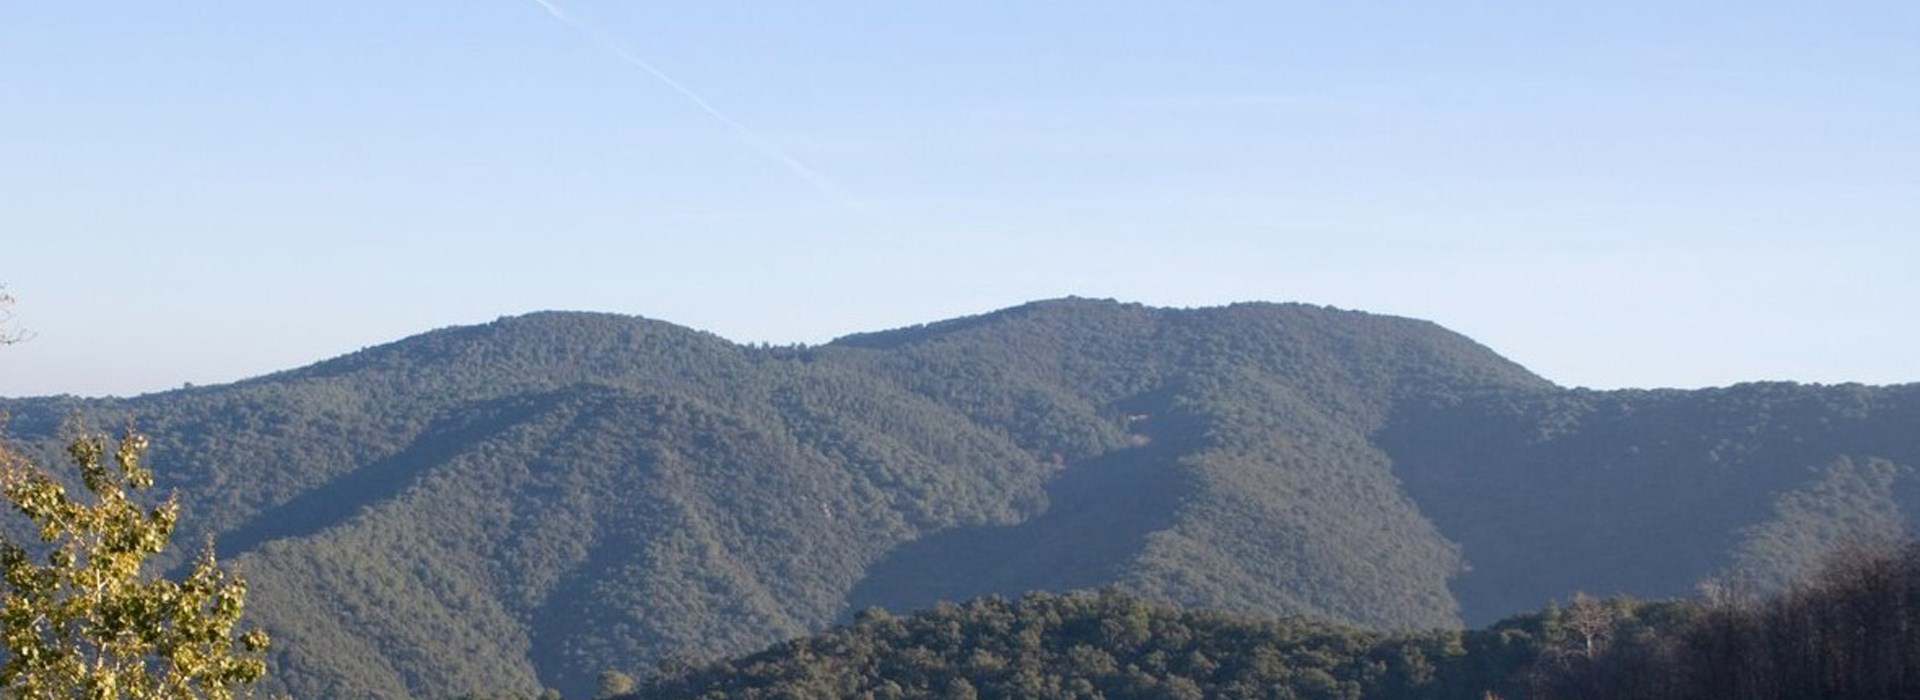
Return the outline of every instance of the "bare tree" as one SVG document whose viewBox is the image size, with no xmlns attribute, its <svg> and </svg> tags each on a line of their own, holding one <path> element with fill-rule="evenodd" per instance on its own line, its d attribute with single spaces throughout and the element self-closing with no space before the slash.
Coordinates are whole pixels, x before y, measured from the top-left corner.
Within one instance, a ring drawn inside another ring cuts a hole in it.
<svg viewBox="0 0 1920 700">
<path fill-rule="evenodd" d="M 12 344 L 25 339 L 25 334 L 16 330 L 10 330 L 6 327 L 13 317 L 12 306 L 15 300 L 7 293 L 4 285 L 0 285 L 0 345 Z"/>
<path fill-rule="evenodd" d="M 1585 657 L 1591 660 L 1600 652 L 1611 635 L 1616 619 L 1616 611 L 1605 603 L 1582 592 L 1576 592 L 1569 607 L 1566 625 L 1581 637 L 1582 651 Z"/>
</svg>

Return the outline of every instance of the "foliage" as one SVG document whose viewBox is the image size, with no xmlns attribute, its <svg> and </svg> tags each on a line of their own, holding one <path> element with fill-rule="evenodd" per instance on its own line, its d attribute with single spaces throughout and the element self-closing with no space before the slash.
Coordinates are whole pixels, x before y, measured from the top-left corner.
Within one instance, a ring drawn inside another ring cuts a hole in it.
<svg viewBox="0 0 1920 700">
<path fill-rule="evenodd" d="M 633 678 L 623 672 L 609 669 L 601 672 L 598 676 L 595 698 L 609 698 L 630 693 L 635 689 L 635 682 Z"/>
<path fill-rule="evenodd" d="M 1767 383 L 1688 391 L 1503 391 L 1403 403 L 1376 441 L 1392 458 L 1406 493 L 1444 534 L 1458 543 L 1470 568 L 1452 583 L 1469 623 L 1482 624 L 1582 589 L 1659 597 L 1685 596 L 1704 578 L 1733 573 L 1741 579 L 1774 586 L 1799 574 L 1838 544 L 1897 531 L 1920 504 L 1920 482 L 1910 468 L 1920 464 L 1920 445 L 1911 426 L 1920 425 L 1920 385 L 1877 387 Z"/>
<path fill-rule="evenodd" d="M 1547 700 L 1629 697 L 1651 700 L 1759 700 L 1811 698 L 1863 700 L 1920 695 L 1920 543 L 1854 546 L 1835 555 L 1816 573 L 1781 593 L 1761 598 L 1730 596 L 1721 590 L 1693 610 L 1686 624 L 1670 627 L 1665 634 L 1638 637 L 1577 664 L 1562 664 L 1538 676 L 1531 697 Z"/>
<path fill-rule="evenodd" d="M 244 565 L 254 586 L 247 619 L 275 633 L 275 673 L 264 688 L 317 697 L 434 697 L 476 689 L 558 689 L 570 697 L 591 697 L 599 670 L 739 653 L 827 627 L 872 604 L 905 611 L 984 595 L 1111 586 L 1152 600 L 1250 614 L 1291 614 L 1386 631 L 1484 624 L 1577 591 L 1675 596 L 1741 556 L 1765 568 L 1802 562 L 1861 524 L 1833 514 L 1866 503 L 1882 525 L 1920 505 L 1910 465 L 1920 465 L 1920 387 L 1750 385 L 1699 391 L 1589 391 L 1558 388 L 1473 342 L 1430 323 L 1311 306 L 1263 304 L 1176 310 L 1070 298 L 814 346 L 745 346 L 659 321 L 599 314 L 542 313 L 434 332 L 266 378 L 124 399 L 0 399 L 29 454 L 56 454 L 59 424 L 76 415 L 100 425 L 132 420 L 148 430 L 162 475 L 194 508 L 180 519 L 181 537 L 214 537 L 220 557 Z M 165 569 L 192 563 L 162 554 Z"/>
<path fill-rule="evenodd" d="M 1799 698 L 1873 699 L 1915 696 L 1920 690 L 1920 543 L 1847 549 L 1789 591 L 1762 598 L 1725 597 L 1657 602 L 1584 596 L 1478 630 L 1385 634 L 1323 623 L 1182 611 L 1118 593 L 1031 594 L 1014 601 L 992 596 L 958 605 L 946 604 L 902 618 L 871 609 L 849 625 L 742 657 L 665 669 L 643 682 L 633 697 L 663 700 L 758 698 L 1331 698 L 1390 700 L 1497 697 L 1519 699 L 1761 700 Z"/>
<path fill-rule="evenodd" d="M 686 698 L 943 698 L 951 697 L 1086 698 L 1371 698 L 1423 689 L 1438 692 L 1446 682 L 1435 671 L 1463 653 L 1457 631 L 1390 637 L 1362 630 L 1297 619 L 1262 620 L 1205 612 L 1184 612 L 1110 590 L 1062 595 L 1035 593 L 1013 600 L 993 596 L 958 605 L 946 604 L 903 618 L 871 610 L 853 624 L 822 635 L 781 644 L 759 654 L 663 673 L 644 682 L 635 697 L 675 700 Z"/>
<path fill-rule="evenodd" d="M 166 547 L 180 509 L 176 499 L 146 510 L 132 500 L 132 492 L 152 486 L 152 475 L 140 461 L 147 439 L 131 432 L 112 445 L 104 436 L 85 436 L 73 441 L 68 451 L 92 502 L 70 499 L 64 484 L 11 452 L 0 451 L 0 484 L 8 501 L 37 525 L 40 546 L 29 548 L 11 541 L 0 543 L 6 593 L 0 609 L 0 641 L 4 641 L 8 659 L 0 670 L 0 686 L 18 698 L 230 698 L 264 674 L 265 633 L 254 630 L 233 638 L 246 594 L 246 583 L 219 570 L 209 549 L 180 581 L 143 575 L 143 563 Z"/>
<path fill-rule="evenodd" d="M 1834 553 L 1870 544 L 1898 542 L 1909 530 L 1897 490 L 1908 485 L 1910 470 L 1883 459 L 1854 460 L 1842 457 L 1817 472 L 1817 480 L 1780 495 L 1775 501 L 1771 518 L 1739 531 L 1742 540 L 1727 569 L 1719 578 L 1722 585 L 1756 593 L 1780 592 L 1817 573 Z"/>
</svg>

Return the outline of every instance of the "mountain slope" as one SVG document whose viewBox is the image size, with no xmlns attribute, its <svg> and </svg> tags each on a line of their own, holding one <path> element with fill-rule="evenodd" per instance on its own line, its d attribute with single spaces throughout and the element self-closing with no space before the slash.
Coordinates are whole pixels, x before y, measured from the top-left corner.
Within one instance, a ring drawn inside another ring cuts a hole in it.
<svg viewBox="0 0 1920 700">
<path fill-rule="evenodd" d="M 153 461 L 189 506 L 178 541 L 210 536 L 253 580 L 252 617 L 277 635 L 276 678 L 297 695 L 389 697 L 552 685 L 581 696 L 601 668 L 643 669 L 667 656 L 729 654 L 825 627 L 871 604 L 903 610 L 976 595 L 1105 585 L 1188 606 L 1296 615 L 1387 629 L 1453 626 L 1536 606 L 1575 590 L 1668 594 L 1722 568 L 1774 582 L 1812 549 L 1865 528 L 1894 528 L 1914 506 L 1916 388 L 1747 386 L 1701 392 L 1590 392 L 1564 390 L 1432 323 L 1301 305 L 1251 304 L 1184 311 L 1069 298 L 809 347 L 754 348 L 657 321 L 599 314 L 542 313 L 431 333 L 254 381 L 125 399 L 38 398 L 1 401 L 15 436 L 47 452 L 64 420 L 137 425 L 154 436 Z M 1832 515 L 1866 507 L 1873 519 Z"/>
<path fill-rule="evenodd" d="M 1811 569 L 1820 551 L 1832 545 L 1901 535 L 1905 513 L 1920 513 L 1912 465 L 1920 465 L 1920 386 L 1884 387 L 1753 384 L 1711 390 L 1506 392 L 1449 402 L 1407 405 L 1378 439 L 1394 457 L 1407 491 L 1462 550 L 1475 569 L 1453 584 L 1473 623 L 1483 623 L 1576 589 L 1654 596 L 1688 595 L 1703 576 L 1713 574 L 1768 588 Z M 1863 480 L 1853 471 L 1856 458 L 1878 473 Z M 1811 538 L 1793 544 L 1778 540 L 1800 535 Z"/>
</svg>

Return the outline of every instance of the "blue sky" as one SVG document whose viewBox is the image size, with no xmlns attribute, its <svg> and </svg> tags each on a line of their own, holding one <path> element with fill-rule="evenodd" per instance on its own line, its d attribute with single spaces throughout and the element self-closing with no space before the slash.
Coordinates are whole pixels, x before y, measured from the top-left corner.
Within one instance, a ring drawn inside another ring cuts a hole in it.
<svg viewBox="0 0 1920 700">
<path fill-rule="evenodd" d="M 0 280 L 18 300 L 14 324 L 35 337 L 0 352 L 0 395 L 135 393 L 232 380 L 297 366 L 429 329 L 548 308 L 602 310 L 666 319 L 742 341 L 811 342 L 1070 294 L 1186 307 L 1246 300 L 1301 301 L 1425 318 L 1467 334 L 1561 384 L 1598 387 L 1707 386 L 1746 380 L 1920 382 L 1912 309 L 1920 289 L 1920 6 L 1913 3 L 1612 3 L 964 2 L 653 3 L 555 0 L 572 27 L 530 0 L 439 2 L 0 3 Z M 712 113 L 629 58 L 658 69 L 719 113 Z"/>
</svg>

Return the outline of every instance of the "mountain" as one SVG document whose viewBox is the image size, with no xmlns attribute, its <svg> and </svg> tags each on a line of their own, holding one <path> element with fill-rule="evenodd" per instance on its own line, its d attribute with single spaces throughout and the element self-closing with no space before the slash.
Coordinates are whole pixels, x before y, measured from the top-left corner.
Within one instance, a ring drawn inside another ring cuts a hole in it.
<svg viewBox="0 0 1920 700">
<path fill-rule="evenodd" d="M 438 331 L 260 379 L 123 399 L 32 398 L 0 400 L 16 440 L 51 457 L 63 422 L 136 426 L 153 436 L 152 462 L 188 506 L 177 542 L 209 537 L 251 580 L 250 619 L 275 633 L 274 678 L 298 696 L 404 697 L 547 685 L 584 696 L 601 669 L 645 670 L 661 659 L 719 657 L 822 629 L 872 605 L 900 611 L 987 594 L 1109 586 L 1154 600 L 1236 612 L 1297 615 L 1387 631 L 1477 624 L 1581 590 L 1658 595 L 1685 592 L 1709 574 L 1765 586 L 1791 579 L 1834 542 L 1902 531 L 1916 504 L 1920 388 L 1757 384 L 1701 391 L 1585 391 L 1560 388 L 1464 337 L 1423 321 L 1302 305 L 1252 304 L 1185 310 L 1067 298 L 808 347 L 745 346 L 660 321 L 600 314 L 542 313 Z"/>
</svg>

